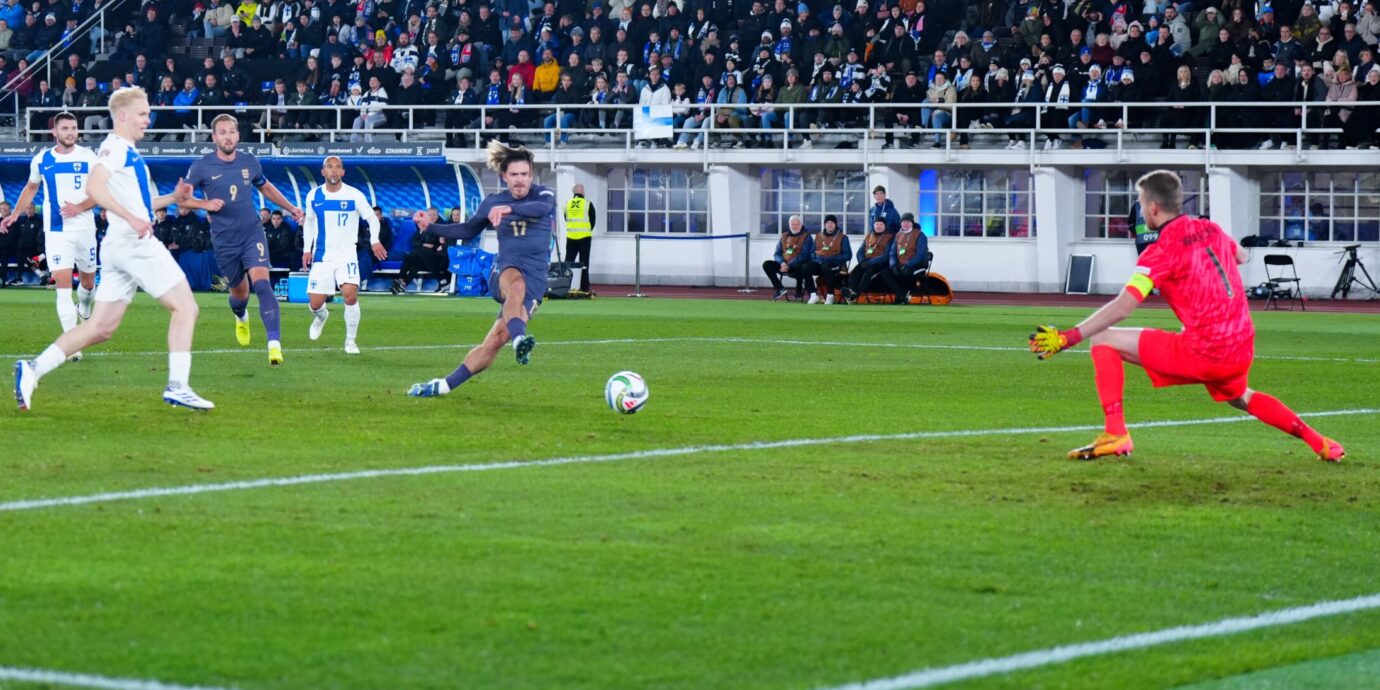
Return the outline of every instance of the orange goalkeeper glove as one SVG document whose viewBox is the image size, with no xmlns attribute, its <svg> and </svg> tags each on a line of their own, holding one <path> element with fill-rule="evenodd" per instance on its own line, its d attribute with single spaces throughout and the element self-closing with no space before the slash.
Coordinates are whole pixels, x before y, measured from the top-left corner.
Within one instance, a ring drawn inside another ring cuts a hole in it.
<svg viewBox="0 0 1380 690">
<path fill-rule="evenodd" d="M 1052 326 L 1043 325 L 1036 328 L 1036 332 L 1030 335 L 1028 342 L 1030 351 L 1037 354 L 1040 360 L 1045 360 L 1064 350 L 1074 347 L 1082 340 L 1082 336 L 1077 328 L 1061 331 Z"/>
</svg>

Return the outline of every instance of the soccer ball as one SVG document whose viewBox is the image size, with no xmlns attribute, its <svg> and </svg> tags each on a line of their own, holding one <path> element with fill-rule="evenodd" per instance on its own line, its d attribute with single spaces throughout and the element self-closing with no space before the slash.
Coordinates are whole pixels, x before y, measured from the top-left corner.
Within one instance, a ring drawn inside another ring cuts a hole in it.
<svg viewBox="0 0 1380 690">
<path fill-rule="evenodd" d="M 631 371 L 622 371 L 613 375 L 606 383 L 605 392 L 606 401 L 610 408 L 622 414 L 633 414 L 640 410 L 646 403 L 649 397 L 649 389 L 641 376 Z"/>
</svg>

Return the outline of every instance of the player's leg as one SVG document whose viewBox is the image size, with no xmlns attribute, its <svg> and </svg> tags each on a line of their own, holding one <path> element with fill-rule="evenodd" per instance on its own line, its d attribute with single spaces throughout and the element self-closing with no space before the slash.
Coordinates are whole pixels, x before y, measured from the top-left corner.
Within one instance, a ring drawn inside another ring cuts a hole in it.
<svg viewBox="0 0 1380 690">
<path fill-rule="evenodd" d="M 220 274 L 226 277 L 228 289 L 228 304 L 235 321 L 234 326 L 236 342 L 241 346 L 248 346 L 251 341 L 251 331 L 247 313 L 249 298 L 249 285 L 246 278 L 247 265 L 244 260 L 245 251 L 241 243 L 233 243 L 224 237 L 213 243 L 213 249 Z"/>
<path fill-rule="evenodd" d="M 360 320 L 360 308 L 358 304 L 358 284 L 344 283 L 340 287 L 342 296 L 345 304 L 344 313 L 346 327 L 345 352 L 349 354 L 359 354 L 356 338 Z"/>
<path fill-rule="evenodd" d="M 500 316 L 494 323 L 482 342 L 468 352 L 461 365 L 444 378 L 434 379 L 428 382 L 412 384 L 407 395 L 414 397 L 432 397 L 446 395 L 476 375 L 490 367 L 498 354 L 502 351 L 509 341 L 508 330 L 504 319 Z"/>
<path fill-rule="evenodd" d="M 510 266 L 501 272 L 499 279 L 501 294 L 503 298 L 502 316 L 509 339 L 512 343 L 518 364 L 528 364 L 530 353 L 536 343 L 535 338 L 526 332 L 527 323 L 531 316 L 529 309 L 535 308 L 535 301 L 530 307 L 528 303 L 530 297 L 527 293 L 527 282 L 520 270 Z"/>
<path fill-rule="evenodd" d="M 336 290 L 335 273 L 332 266 L 319 261 L 312 264 L 309 271 L 308 282 L 309 309 L 313 317 L 309 330 L 309 339 L 313 341 L 319 339 L 329 316 L 329 312 L 325 305 L 327 300 L 334 295 Z"/>
<path fill-rule="evenodd" d="M 95 344 L 108 340 L 119 326 L 127 308 L 137 289 L 137 285 L 115 265 L 110 265 L 97 296 L 98 301 L 108 302 L 93 312 L 92 318 L 65 332 L 33 361 L 21 360 L 15 363 L 15 396 L 21 410 L 29 409 L 33 393 L 40 379 L 63 364 L 69 356 Z"/>
<path fill-rule="evenodd" d="M 87 235 L 81 236 L 76 243 L 73 259 L 79 282 L 77 289 L 77 307 L 78 317 L 84 321 L 90 319 L 94 303 L 95 281 L 95 275 L 98 265 L 97 260 L 98 244 L 94 232 Z M 70 286 L 70 282 L 63 282 L 62 286 Z"/>
<path fill-rule="evenodd" d="M 158 301 L 170 312 L 168 336 L 169 358 L 169 373 L 168 384 L 164 392 L 164 400 L 169 404 L 202 411 L 214 408 L 214 404 L 198 396 L 188 385 L 192 359 L 191 351 L 196 323 L 199 313 L 199 307 L 187 282 L 183 279 L 157 296 Z"/>
<path fill-rule="evenodd" d="M 72 299 L 72 276 L 75 265 L 75 255 L 77 248 L 72 239 L 72 233 L 50 233 L 45 233 L 45 245 L 49 269 L 54 280 L 57 313 L 63 332 L 71 331 L 78 323 L 78 311 Z M 80 352 L 72 354 L 75 360 L 80 360 Z"/>
<path fill-rule="evenodd" d="M 265 329 L 271 365 L 281 364 L 283 360 L 280 342 L 281 332 L 279 303 L 271 285 L 269 269 L 264 266 L 256 266 L 249 269 L 247 282 L 257 298 L 259 313 Z"/>
<path fill-rule="evenodd" d="M 1307 424 L 1287 406 L 1279 400 L 1268 394 L 1246 388 L 1242 395 L 1226 401 L 1230 405 L 1255 417 L 1261 421 L 1303 441 L 1316 453 L 1321 460 L 1333 462 L 1341 460 L 1345 455 L 1345 450 L 1340 443 L 1321 435 Z"/>
<path fill-rule="evenodd" d="M 1090 444 L 1070 451 L 1069 457 L 1075 459 L 1089 459 L 1111 455 L 1129 455 L 1134 448 L 1125 424 L 1123 400 L 1125 378 L 1124 361 L 1140 365 L 1140 342 L 1143 329 L 1135 328 L 1110 328 L 1089 339 L 1091 357 L 1093 362 L 1097 392 L 1104 414 L 1104 431 Z"/>
<path fill-rule="evenodd" d="M 249 300 L 249 285 L 243 273 L 239 273 L 239 277 L 228 286 L 228 303 L 235 320 L 234 328 L 237 343 L 241 346 L 248 346 L 251 342 L 251 331 L 247 313 L 247 308 Z"/>
</svg>

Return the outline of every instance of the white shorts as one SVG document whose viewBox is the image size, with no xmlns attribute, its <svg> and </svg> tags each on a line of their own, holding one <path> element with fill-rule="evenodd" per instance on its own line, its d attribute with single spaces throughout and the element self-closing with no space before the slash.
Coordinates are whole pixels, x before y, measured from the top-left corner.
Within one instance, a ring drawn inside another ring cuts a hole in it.
<svg viewBox="0 0 1380 690">
<path fill-rule="evenodd" d="M 95 294 L 96 301 L 110 302 L 115 301 L 130 302 L 140 288 L 157 300 L 180 283 L 186 283 L 185 274 L 164 245 L 152 236 L 142 240 L 134 238 L 107 235 L 102 247 L 102 260 L 100 282 Z"/>
<path fill-rule="evenodd" d="M 357 260 L 335 262 L 319 261 L 313 263 L 309 269 L 307 293 L 321 295 L 334 295 L 339 287 L 348 284 L 360 286 L 360 274 Z"/>
<path fill-rule="evenodd" d="M 94 229 L 89 232 L 73 231 L 55 232 L 45 232 L 45 253 L 50 271 L 69 270 L 74 268 L 83 273 L 94 273 L 97 267 L 97 241 Z"/>
</svg>

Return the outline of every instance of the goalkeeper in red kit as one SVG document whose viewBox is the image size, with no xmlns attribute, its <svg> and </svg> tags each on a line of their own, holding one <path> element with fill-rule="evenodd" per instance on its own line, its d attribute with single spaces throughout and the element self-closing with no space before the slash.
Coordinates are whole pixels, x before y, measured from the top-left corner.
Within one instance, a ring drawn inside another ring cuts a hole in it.
<svg viewBox="0 0 1380 690">
<path fill-rule="evenodd" d="M 1214 222 L 1182 215 L 1182 182 L 1174 172 L 1158 170 L 1141 177 L 1136 184 L 1142 211 L 1151 230 L 1159 230 L 1159 239 L 1140 256 L 1132 278 L 1117 298 L 1071 329 L 1062 331 L 1050 326 L 1040 326 L 1029 340 L 1030 350 L 1043 359 L 1088 340 L 1098 395 L 1105 414 L 1105 430 L 1091 444 L 1072 450 L 1068 457 L 1078 459 L 1129 455 L 1134 447 L 1125 423 L 1123 407 L 1124 361 L 1143 367 L 1155 387 L 1202 384 L 1215 401 L 1227 403 L 1307 443 L 1322 461 L 1338 461 L 1346 454 L 1342 446 L 1312 429 L 1278 399 L 1247 387 L 1254 351 L 1254 331 L 1238 266 L 1247 260 L 1247 252 Z M 1146 328 L 1116 328 L 1156 287 L 1184 326 L 1180 333 Z"/>
</svg>

